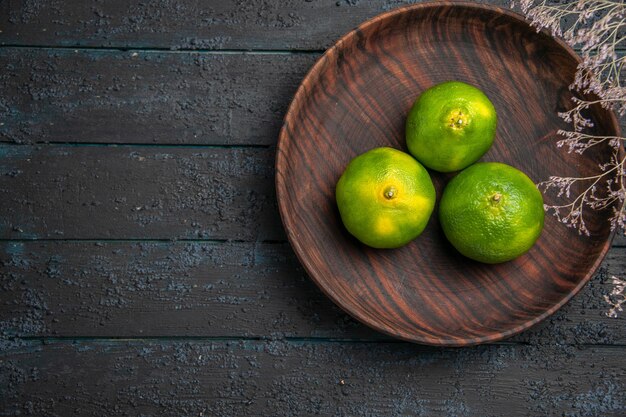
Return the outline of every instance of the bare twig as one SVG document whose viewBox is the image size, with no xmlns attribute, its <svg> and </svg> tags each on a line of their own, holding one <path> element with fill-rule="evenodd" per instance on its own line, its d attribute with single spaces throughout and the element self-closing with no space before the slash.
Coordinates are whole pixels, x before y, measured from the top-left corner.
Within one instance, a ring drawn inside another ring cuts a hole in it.
<svg viewBox="0 0 626 417">
<path fill-rule="evenodd" d="M 560 130 L 559 134 L 565 138 L 557 141 L 557 146 L 567 148 L 568 152 L 582 154 L 588 149 L 599 144 L 608 144 L 613 150 L 608 162 L 599 166 L 598 175 L 582 178 L 553 176 L 538 185 L 546 191 L 553 189 L 557 191 L 557 197 L 572 199 L 569 203 L 558 205 L 546 205 L 546 211 L 550 212 L 566 225 L 575 228 L 582 234 L 589 234 L 584 214 L 587 210 L 602 209 L 610 206 L 614 207 L 610 222 L 613 229 L 624 229 L 626 218 L 625 209 L 618 210 L 626 196 L 626 163 L 619 150 L 626 138 L 619 136 L 593 136 L 584 131 L 594 125 L 585 113 L 591 106 L 598 105 L 614 111 L 620 116 L 626 116 L 626 86 L 622 85 L 622 72 L 626 63 L 626 57 L 617 55 L 617 48 L 626 42 L 626 3 L 622 0 L 577 0 L 558 2 L 550 2 L 546 0 L 521 0 L 520 8 L 538 29 L 546 28 L 562 38 L 573 47 L 580 49 L 583 60 L 570 88 L 595 99 L 573 98 L 573 109 L 558 114 L 566 121 L 572 124 L 572 131 Z M 584 190 L 576 195 L 572 195 L 574 184 Z"/>
<path fill-rule="evenodd" d="M 585 222 L 585 213 L 589 210 L 597 210 L 612 207 L 613 213 L 609 220 L 613 229 L 626 230 L 626 214 L 623 204 L 626 198 L 626 159 L 619 150 L 626 141 L 624 136 L 596 136 L 585 132 L 594 125 L 586 114 L 591 106 L 598 105 L 616 112 L 620 118 L 626 116 L 626 88 L 622 80 L 626 56 L 619 57 L 616 50 L 626 43 L 626 2 L 622 0 L 563 0 L 559 2 L 543 0 L 520 0 L 520 8 L 538 30 L 545 28 L 557 36 L 561 36 L 570 46 L 579 48 L 583 61 L 578 67 L 571 88 L 584 96 L 593 98 L 573 98 L 574 108 L 558 115 L 573 126 L 571 131 L 560 130 L 558 134 L 564 138 L 556 142 L 557 147 L 565 147 L 569 153 L 582 154 L 589 149 L 600 144 L 608 144 L 612 150 L 606 162 L 598 166 L 598 174 L 585 177 L 569 177 L 553 176 L 538 185 L 546 191 L 555 190 L 558 198 L 568 199 L 569 203 L 545 205 L 545 209 L 566 225 L 577 229 L 580 234 L 590 235 Z M 626 281 L 612 276 L 613 291 L 603 298 L 611 306 L 607 316 L 616 318 L 626 304 Z"/>
</svg>

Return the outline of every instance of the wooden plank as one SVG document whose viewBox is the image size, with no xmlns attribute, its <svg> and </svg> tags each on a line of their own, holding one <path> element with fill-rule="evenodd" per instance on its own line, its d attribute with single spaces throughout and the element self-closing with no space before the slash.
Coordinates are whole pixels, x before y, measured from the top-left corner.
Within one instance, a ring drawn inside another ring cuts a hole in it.
<svg viewBox="0 0 626 417">
<path fill-rule="evenodd" d="M 294 93 L 302 78 L 319 54 L 247 54 L 178 53 L 138 51 L 134 52 L 58 49 L 0 48 L 0 140 L 16 142 L 129 143 L 247 145 L 272 145 L 276 143 L 283 116 Z"/>
<path fill-rule="evenodd" d="M 0 1 L 0 44 L 21 45 L 94 46 L 135 48 L 140 47 L 183 49 L 278 49 L 283 50 L 312 49 L 323 50 L 363 21 L 390 9 L 419 1 L 403 0 L 362 1 L 358 0 L 321 0 L 311 1 L 257 0 L 249 1 L 227 0 L 202 1 L 198 0 L 145 2 L 120 0 L 101 1 L 93 0 L 71 0 L 60 2 L 37 1 Z M 494 0 L 489 3 L 507 7 L 510 3 L 505 0 Z"/>
<path fill-rule="evenodd" d="M 45 146 L 0 145 L 0 192 L 3 196 L 0 212 L 0 238 L 103 239 L 166 239 L 189 238 L 259 241 L 285 239 L 276 206 L 273 179 L 274 151 L 262 148 L 240 149 L 177 147 Z"/>
<path fill-rule="evenodd" d="M 134 147 L 128 146 L 75 146 L 61 145 L 23 146 L 0 144 L 0 189 L 4 200 L 0 207 L 0 239 L 224 239 L 253 241 L 286 240 L 276 205 L 274 185 L 274 150 L 261 148 Z M 624 238 L 617 238 L 615 244 L 623 246 Z"/>
<path fill-rule="evenodd" d="M 285 236 L 276 207 L 273 170 L 274 154 L 273 149 L 255 148 L 137 147 L 121 146 L 21 146 L 0 144 L 0 189 L 4 194 L 4 204 L 0 205 L 0 239 L 224 239 L 253 241 L 284 240 Z M 615 240 L 617 246 L 624 244 L 623 237 Z"/>
<path fill-rule="evenodd" d="M 133 337 L 198 336 L 221 337 L 304 337 L 370 340 L 388 339 L 351 319 L 318 290 L 302 269 L 288 244 L 175 242 L 4 242 L 0 254 L 2 286 L 0 290 L 0 336 L 59 337 Z M 569 304 L 545 322 L 512 339 L 516 341 L 538 344 L 626 344 L 626 315 L 615 319 L 607 317 L 608 306 L 602 298 L 612 290 L 609 280 L 610 275 L 626 276 L 626 251 L 616 248 L 610 252 L 599 273 Z"/>
<path fill-rule="evenodd" d="M 276 143 L 282 120 L 291 99 L 304 75 L 320 54 L 278 54 L 240 53 L 232 54 L 132 51 L 19 48 L 0 48 L 0 140 L 21 143 L 59 142 L 64 143 L 246 145 L 270 146 Z"/>
<path fill-rule="evenodd" d="M 351 320 L 322 294 L 303 271 L 288 244 L 160 242 L 131 243 L 127 242 L 6 242 L 0 258 L 4 285 L 0 293 L 0 318 L 5 324 L 5 335 L 34 336 L 103 336 L 130 337 L 134 335 L 151 336 L 244 336 L 249 337 L 278 335 L 330 337 L 343 336 L 370 338 L 378 335 Z"/>
<path fill-rule="evenodd" d="M 3 399 L 4 415 L 106 416 L 111 415 L 241 416 L 245 415 L 284 416 L 336 415 L 341 416 L 554 416 L 623 416 L 626 411 L 626 371 L 623 366 L 624 348 L 593 348 L 569 349 L 558 346 L 501 345 L 467 349 L 443 350 L 402 343 L 358 343 L 352 344 L 244 340 L 238 341 L 147 341 L 125 342 L 99 341 L 36 343 L 24 343 L 0 355 L 0 395 Z"/>
</svg>

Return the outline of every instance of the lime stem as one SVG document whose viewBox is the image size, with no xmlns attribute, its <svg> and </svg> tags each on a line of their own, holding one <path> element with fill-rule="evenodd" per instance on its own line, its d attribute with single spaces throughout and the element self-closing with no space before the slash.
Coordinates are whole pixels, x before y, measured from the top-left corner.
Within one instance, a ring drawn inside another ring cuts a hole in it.
<svg viewBox="0 0 626 417">
<path fill-rule="evenodd" d="M 467 122 L 466 118 L 462 110 L 457 110 L 452 113 L 450 120 L 450 127 L 458 129 L 462 128 Z"/>
<path fill-rule="evenodd" d="M 394 198 L 397 190 L 392 186 L 390 186 L 385 189 L 383 193 L 385 198 L 389 200 Z"/>
<path fill-rule="evenodd" d="M 495 202 L 499 202 L 502 196 L 500 193 L 497 192 L 492 196 L 492 200 Z"/>
</svg>

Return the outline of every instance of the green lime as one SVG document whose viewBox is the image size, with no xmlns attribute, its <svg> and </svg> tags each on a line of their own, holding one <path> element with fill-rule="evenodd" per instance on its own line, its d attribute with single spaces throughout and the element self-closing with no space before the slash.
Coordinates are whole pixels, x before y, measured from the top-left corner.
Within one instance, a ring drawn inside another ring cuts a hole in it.
<svg viewBox="0 0 626 417">
<path fill-rule="evenodd" d="M 366 245 L 376 248 L 396 248 L 406 244 L 422 233 L 433 211 L 436 197 L 434 186 L 426 169 L 408 154 L 388 147 L 374 148 L 354 158 L 348 165 L 338 182 L 336 188 L 336 199 L 342 221 L 349 232 Z"/>
<path fill-rule="evenodd" d="M 422 93 L 415 102 L 409 113 L 406 123 L 406 138 L 409 151 L 419 161 L 427 167 L 440 172 L 451 172 L 460 170 L 477 161 L 491 147 L 496 133 L 497 117 L 494 106 L 487 96 L 479 89 L 463 82 L 451 81 L 433 86 Z"/>
<path fill-rule="evenodd" d="M 458 251 L 469 258 L 486 263 L 499 263 L 514 259 L 529 250 L 540 236 L 544 222 L 544 212 L 542 195 L 532 181 L 522 172 L 506 164 L 490 162 L 476 164 L 464 170 L 451 180 L 445 188 L 440 202 L 439 213 L 440 223 L 447 238 Z"/>
</svg>

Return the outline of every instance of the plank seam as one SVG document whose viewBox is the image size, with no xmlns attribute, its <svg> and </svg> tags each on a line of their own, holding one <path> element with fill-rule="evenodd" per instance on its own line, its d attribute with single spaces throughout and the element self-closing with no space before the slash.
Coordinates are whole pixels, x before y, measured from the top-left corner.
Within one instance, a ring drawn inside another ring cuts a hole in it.
<svg viewBox="0 0 626 417">
<path fill-rule="evenodd" d="M 0 238 L 0 243 L 96 243 L 175 243 L 179 242 L 184 243 L 229 244 L 227 243 L 244 244 L 262 244 L 279 245 L 289 243 L 288 240 L 275 239 L 275 240 L 270 239 L 257 241 L 238 239 L 203 239 L 181 238 L 89 238 Z M 614 243 L 611 247 L 617 249 L 626 248 L 626 244 Z"/>
<path fill-rule="evenodd" d="M 130 147 L 163 148 L 190 148 L 213 149 L 268 149 L 276 146 L 271 144 L 212 144 L 190 143 L 181 144 L 171 143 L 134 143 L 122 142 L 118 143 L 82 142 L 50 141 L 36 141 L 20 142 L 0 140 L 0 144 L 10 146 L 34 146 L 32 145 L 42 146 L 46 145 L 55 146 L 88 147 Z"/>
<path fill-rule="evenodd" d="M 28 336 L 15 339 L 27 342 L 38 342 L 42 345 L 58 343 L 59 344 L 66 343 L 72 344 L 76 343 L 89 342 L 109 343 L 113 344 L 151 342 L 169 342 L 173 343 L 188 342 L 214 342 L 218 343 L 247 342 L 285 342 L 295 344 L 319 343 L 332 344 L 401 344 L 419 346 L 436 349 L 457 349 L 446 347 L 439 347 L 415 344 L 397 339 L 356 339 L 313 337 L 302 337 L 238 336 L 225 337 L 209 336 L 152 336 L 130 337 L 96 337 L 92 336 L 84 337 L 79 336 L 55 337 L 42 337 Z M 626 344 L 620 343 L 613 344 L 603 343 L 572 343 L 557 346 L 568 346 L 582 348 L 626 349 Z M 496 342 L 483 344 L 483 346 L 546 346 L 546 344 L 538 344 L 522 341 L 500 341 Z"/>
<path fill-rule="evenodd" d="M 24 341 L 39 342 L 42 344 L 63 343 L 95 342 L 122 343 L 128 342 L 132 343 L 143 342 L 203 342 L 239 342 L 243 341 L 262 342 L 274 342 L 279 341 L 297 344 L 306 343 L 337 343 L 343 344 L 347 343 L 358 344 L 401 344 L 421 346 L 437 348 L 432 346 L 415 344 L 398 339 L 389 338 L 373 339 L 337 338 L 325 337 L 302 337 L 288 336 L 282 337 L 260 336 L 139 336 L 121 337 L 107 336 L 103 337 L 93 336 L 60 336 L 54 337 L 24 336 L 15 339 Z M 498 341 L 488 345 L 530 345 L 530 342 L 518 341 Z"/>
<path fill-rule="evenodd" d="M 50 44 L 43 44 L 39 45 L 33 44 L 13 44 L 1 43 L 0 49 L 6 48 L 25 49 L 45 49 L 83 51 L 135 52 L 174 53 L 195 53 L 212 54 L 235 55 L 245 54 L 268 55 L 312 54 L 320 54 L 324 53 L 326 49 L 247 49 L 243 48 L 223 49 L 204 49 L 160 47 L 134 47 L 112 46 L 61 46 Z"/>
<path fill-rule="evenodd" d="M 0 43 L 0 49 L 6 48 L 27 49 L 48 49 L 59 50 L 92 51 L 129 52 L 134 51 L 164 53 L 192 53 L 215 54 L 233 55 L 246 54 L 271 55 L 310 54 L 322 54 L 329 48 L 313 49 L 278 49 L 246 48 L 208 49 L 196 48 L 161 47 L 123 46 L 98 46 L 78 45 L 72 46 L 48 44 L 22 44 Z M 626 53 L 626 47 L 617 47 L 615 52 L 622 53 Z M 580 53 L 580 48 L 573 48 L 578 53 Z"/>
<path fill-rule="evenodd" d="M 178 242 L 195 243 L 222 244 L 232 243 L 241 244 L 285 244 L 289 241 L 277 239 L 275 240 L 269 239 L 254 241 L 255 240 L 232 239 L 204 239 L 182 238 L 151 238 L 143 239 L 123 238 L 119 239 L 113 238 L 101 238 L 99 239 L 87 238 L 14 238 L 0 238 L 0 243 L 27 243 L 31 242 L 46 243 L 174 243 Z"/>
</svg>

